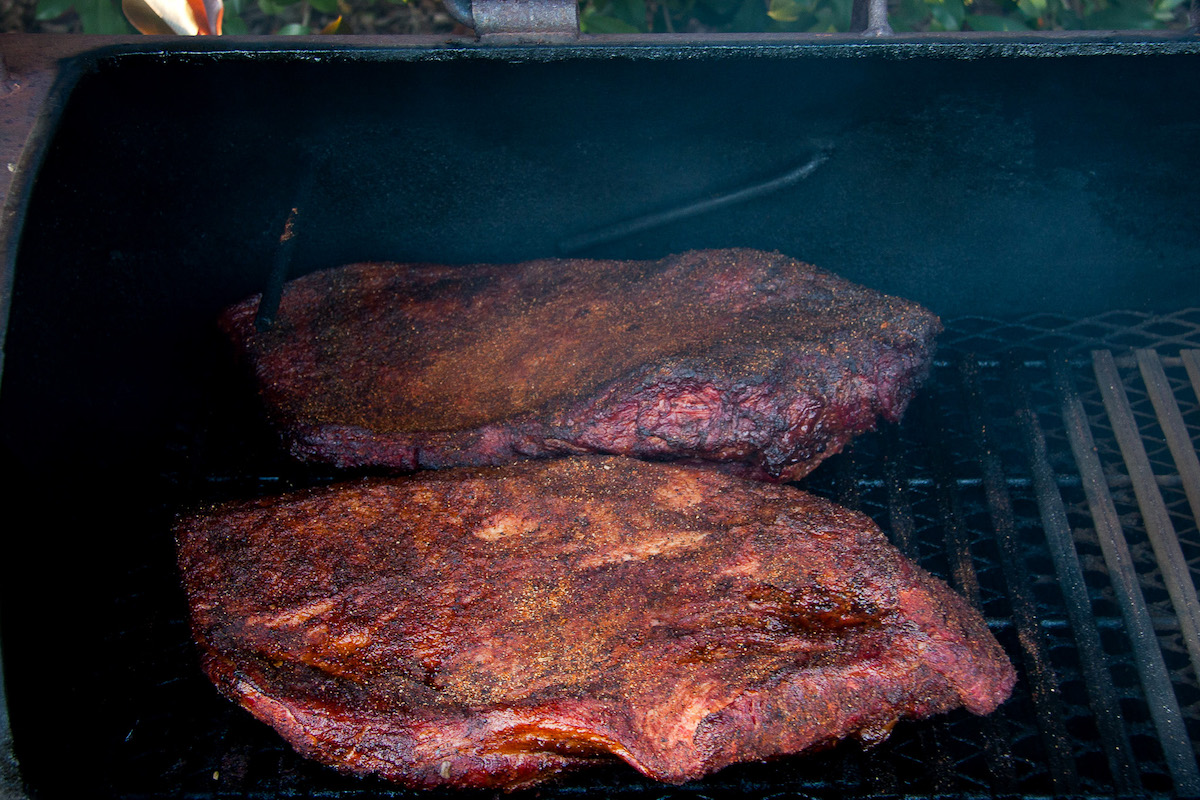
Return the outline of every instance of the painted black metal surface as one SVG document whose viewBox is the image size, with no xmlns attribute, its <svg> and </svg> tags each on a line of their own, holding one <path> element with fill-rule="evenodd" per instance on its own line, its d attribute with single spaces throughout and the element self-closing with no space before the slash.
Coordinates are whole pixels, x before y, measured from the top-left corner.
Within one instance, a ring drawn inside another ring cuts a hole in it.
<svg viewBox="0 0 1200 800">
<path fill-rule="evenodd" d="M 833 43 L 826 45 L 681 45 L 553 48 L 437 48 L 418 51 L 206 54 L 146 54 L 103 60 L 81 82 L 60 131 L 63 156 L 78 159 L 57 180 L 80 187 L 80 200 L 104 187 L 121 205 L 88 209 L 101 225 L 105 215 L 130 214 L 177 259 L 190 257 L 194 233 L 240 241 L 242 271 L 261 270 L 263 221 L 289 207 L 286 191 L 301 170 L 321 164 L 315 204 L 323 210 L 295 267 L 301 271 L 363 257 L 496 261 L 553 255 L 556 244 L 600 228 L 770 181 L 832 145 L 831 159 L 804 182 L 708 216 L 702 215 L 591 248 L 590 254 L 648 258 L 685 247 L 742 244 L 781 249 L 874 285 L 925 301 L 944 313 L 1057 310 L 1089 315 L 1119 304 L 1146 309 L 1185 290 L 1200 221 L 1178 209 L 1197 203 L 1197 149 L 1181 145 L 1200 134 L 1200 83 L 1194 79 L 1196 41 L 1178 40 L 1119 51 L 1114 43 L 1036 43 L 1008 40 L 997 43 Z M 112 165 L 119 175 L 96 174 L 92 188 L 79 185 L 98 162 Z M 1041 271 L 1034 291 L 1008 274 Z"/>
<path fill-rule="evenodd" d="M 981 719 L 962 713 L 898 727 L 889 741 L 869 752 L 851 744 L 810 756 L 731 768 L 703 781 L 674 789 L 647 782 L 625 767 L 606 767 L 542 789 L 538 796 L 734 797 L 993 796 L 1177 796 L 1174 758 L 1194 760 L 1200 725 L 1200 690 L 1143 526 L 1131 510 L 1131 486 L 1119 480 L 1121 460 L 1087 356 L 1092 348 L 1116 345 L 1137 415 L 1154 414 L 1148 397 L 1137 395 L 1136 366 L 1127 346 L 1157 346 L 1192 437 L 1200 430 L 1200 406 L 1186 384 L 1179 347 L 1200 347 L 1200 310 L 1165 316 L 1115 312 L 1094 318 L 950 319 L 938 367 L 904 424 L 867 437 L 809 478 L 806 487 L 873 515 L 920 564 L 950 581 L 980 607 L 1021 672 L 1017 693 L 996 715 Z M 32 482 L 21 485 L 18 506 L 43 512 L 42 535 L 24 543 L 19 575 L 7 567 L 5 606 L 22 612 L 7 623 L 14 711 L 21 760 L 40 795 L 136 797 L 421 797 L 427 794 L 347 777 L 300 759 L 268 729 L 216 695 L 197 669 L 176 581 L 167 526 L 178 508 L 336 479 L 336 474 L 307 471 L 289 463 L 266 432 L 222 351 L 214 349 L 192 366 L 207 379 L 174 433 L 159 443 L 154 475 L 101 477 L 69 485 Z M 1127 552 L 1132 581 L 1142 595 L 1146 630 L 1136 634 L 1123 620 L 1123 599 L 1096 544 L 1096 526 L 1084 495 L 1086 477 L 1072 456 L 1066 401 L 1077 405 L 1091 431 Z M 1084 598 L 1105 654 L 1099 663 L 1090 662 L 1087 636 L 1071 619 L 1072 597 L 1047 543 L 1045 495 L 1058 495 L 1084 577 Z M 1154 449 L 1152 457 L 1192 571 L 1200 571 L 1200 538 L 1166 454 Z M 1176 702 L 1177 741 L 1165 741 L 1158 707 L 1167 695 Z M 1147 684 L 1139 647 L 1161 652 L 1158 686 Z M 1015 416 L 1010 393 L 1016 374 L 1030 403 Z M 1079 386 L 1067 397 L 1055 385 L 1055 372 L 1065 370 Z M 117 533 L 100 533 L 96 520 L 120 520 Z M 1029 447 L 1028 427 L 1035 428 L 1044 447 Z M 1113 738 L 1129 749 L 1113 759 Z M 1153 335 L 1174 328 L 1175 342 Z M 1116 697 L 1115 710 L 1094 705 Z"/>
<path fill-rule="evenodd" d="M 986 721 L 960 714 L 900 729 L 874 752 L 847 746 L 810 757 L 734 768 L 695 785 L 664 789 L 618 767 L 567 780 L 548 795 L 731 796 L 1171 795 L 1200 735 L 1200 689 L 1096 384 L 1090 350 L 1110 350 L 1126 385 L 1138 384 L 1134 348 L 1155 348 L 1193 442 L 1200 436 L 1200 407 L 1183 374 L 1200 337 L 1196 275 L 1200 196 L 1200 48 L 1194 39 L 1114 37 L 1079 39 L 708 41 L 617 39 L 558 47 L 484 47 L 461 42 L 394 47 L 248 45 L 240 51 L 188 44 L 120 48 L 89 59 L 51 140 L 29 205 L 18 257 L 0 405 L 0 464 L 6 472 L 6 513 L 35 520 L 7 536 L 0 568 L 0 626 L 18 756 L 36 797 L 409 797 L 417 794 L 337 775 L 297 758 L 269 731 L 217 697 L 195 667 L 173 564 L 170 517 L 182 507 L 336 478 L 288 464 L 263 426 L 212 325 L 219 308 L 265 287 L 279 263 L 296 273 L 361 259 L 507 261 L 550 255 L 574 236 L 767 185 L 830 146 L 831 157 L 798 182 L 592 244 L 588 254 L 645 258 L 691 247 L 750 246 L 781 249 L 861 282 L 926 303 L 948 320 L 941 361 L 904 424 L 866 438 L 807 485 L 872 514 L 910 555 L 975 598 L 1023 674 L 1016 698 Z M 1072 446 L 1082 424 L 1095 436 L 1099 471 L 1130 554 L 1127 575 L 1112 569 Z M 1147 452 L 1192 575 L 1200 564 L 1200 537 L 1165 446 Z M 280 230 L 308 173 L 303 224 L 281 257 Z M 1174 720 L 1160 721 L 1154 692 L 1176 698 Z M 1153 413 L 1150 398 L 1129 390 L 1137 421 Z M 1143 645 L 1162 654 L 1149 670 L 1136 653 Z"/>
</svg>

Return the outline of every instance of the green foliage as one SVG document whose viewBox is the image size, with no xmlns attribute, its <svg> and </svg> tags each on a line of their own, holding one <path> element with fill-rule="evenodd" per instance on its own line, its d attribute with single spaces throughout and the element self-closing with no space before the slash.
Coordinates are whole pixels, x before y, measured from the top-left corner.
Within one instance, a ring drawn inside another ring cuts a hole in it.
<svg viewBox="0 0 1200 800">
<path fill-rule="evenodd" d="M 336 15 L 338 12 L 338 5 L 337 0 L 307 0 L 313 9 L 324 14 L 332 14 Z"/>
<path fill-rule="evenodd" d="M 646 30 L 647 4 L 641 0 L 587 0 L 580 6 L 580 22 L 581 30 L 586 33 L 634 33 Z"/>
<path fill-rule="evenodd" d="M 39 0 L 36 6 L 36 19 L 40 21 L 48 21 L 56 19 L 70 12 L 74 4 L 74 0 Z"/>
<path fill-rule="evenodd" d="M 222 25 L 223 33 L 227 35 L 240 35 L 248 33 L 249 29 L 242 16 L 245 12 L 246 0 L 223 0 L 224 8 Z"/>
<path fill-rule="evenodd" d="M 968 30 L 982 32 L 1035 30 L 1140 29 L 1186 26 L 1185 12 L 1188 0 L 889 0 L 889 22 L 897 32 Z M 697 30 L 720 32 L 790 31 L 801 32 L 849 31 L 853 0 L 580 0 L 581 28 L 586 33 L 622 33 Z"/>
<path fill-rule="evenodd" d="M 1029 26 L 1021 19 L 1013 16 L 1005 16 L 997 14 L 980 14 L 971 14 L 968 22 L 970 30 L 982 32 L 996 32 L 1029 30 Z"/>
<path fill-rule="evenodd" d="M 53 21 L 72 13 L 77 14 L 83 32 L 89 34 L 133 34 L 137 32 L 128 21 L 121 9 L 119 0 L 37 0 L 36 17 L 39 21 Z M 233 35 L 248 33 L 248 26 L 244 20 L 244 15 L 250 2 L 256 2 L 259 10 L 268 17 L 277 16 L 293 6 L 302 5 L 302 22 L 290 22 L 282 25 L 276 32 L 283 35 L 300 35 L 314 32 L 307 22 L 310 10 L 334 16 L 339 13 L 338 0 L 224 0 L 223 33 Z M 397 3 L 405 3 L 409 0 L 391 0 Z"/>
<path fill-rule="evenodd" d="M 339 15 L 338 0 L 257 0 L 258 9 L 267 17 L 279 17 L 289 10 L 298 7 L 300 20 L 285 22 L 273 32 L 280 35 L 303 35 L 317 32 L 310 18 L 313 11 L 329 15 Z M 229 20 L 229 6 L 226 0 L 226 25 Z M 294 20 L 296 13 L 291 13 L 290 18 Z M 242 11 L 238 10 L 239 22 Z M 246 0 L 238 0 L 240 4 Z"/>
<path fill-rule="evenodd" d="M 849 29 L 852 0 L 581 0 L 581 28 L 585 33 L 644 32 L 659 32 L 697 30 L 724 32 L 797 31 L 823 32 Z"/>
<path fill-rule="evenodd" d="M 1185 0 L 901 0 L 892 15 L 892 26 L 899 31 L 922 30 L 947 31 L 953 30 L 994 31 L 1048 30 L 1144 29 L 1186 26 Z"/>
<path fill-rule="evenodd" d="M 889 0 L 889 20 L 895 31 L 996 31 L 1185 28 L 1188 0 Z M 849 31 L 853 0 L 580 0 L 580 21 L 582 32 L 599 34 L 683 31 L 731 32 L 826 32 Z M 244 16 L 251 2 L 263 15 L 285 22 L 277 32 L 284 35 L 314 32 L 310 14 L 338 15 L 340 0 L 225 0 L 224 33 L 247 33 Z M 77 14 L 85 34 L 123 34 L 135 32 L 120 10 L 119 0 L 37 0 L 36 14 L 39 21 L 56 20 L 72 12 Z M 407 3 L 411 0 L 388 0 L 394 3 Z"/>
<path fill-rule="evenodd" d="M 38 21 L 48 21 L 57 19 L 73 11 L 78 15 L 83 32 L 90 34 L 130 34 L 137 33 L 121 11 L 119 3 L 112 0 L 38 0 L 35 12 Z"/>
</svg>

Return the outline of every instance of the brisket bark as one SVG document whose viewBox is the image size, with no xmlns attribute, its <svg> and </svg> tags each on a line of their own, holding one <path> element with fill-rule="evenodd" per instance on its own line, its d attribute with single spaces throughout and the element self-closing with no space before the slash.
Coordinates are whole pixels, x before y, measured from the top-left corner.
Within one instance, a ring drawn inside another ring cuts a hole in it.
<svg viewBox="0 0 1200 800">
<path fill-rule="evenodd" d="M 254 326 L 257 296 L 226 311 L 221 324 L 252 365 L 265 406 L 296 457 L 343 467 L 384 466 L 406 469 L 499 464 L 530 457 L 588 453 L 721 462 L 728 471 L 766 480 L 797 480 L 882 417 L 897 421 L 928 369 L 940 322 L 915 303 L 880 294 L 783 255 L 743 249 L 689 252 L 655 261 L 540 260 L 513 265 L 463 266 L 360 264 L 311 274 L 287 283 L 274 326 L 260 333 Z"/>
<path fill-rule="evenodd" d="M 537 782 L 562 771 L 619 758 L 655 780 L 684 782 L 737 762 L 797 753 L 851 736 L 872 744 L 885 738 L 899 718 L 920 718 L 962 706 L 977 714 L 989 713 L 1010 694 L 1014 670 L 979 615 L 945 585 L 904 558 L 869 519 L 796 489 L 686 466 L 591 456 L 371 479 L 228 506 L 184 519 L 177 527 L 180 563 L 205 670 L 222 692 L 277 729 L 299 752 L 345 771 L 377 774 L 412 786 L 515 787 Z"/>
</svg>

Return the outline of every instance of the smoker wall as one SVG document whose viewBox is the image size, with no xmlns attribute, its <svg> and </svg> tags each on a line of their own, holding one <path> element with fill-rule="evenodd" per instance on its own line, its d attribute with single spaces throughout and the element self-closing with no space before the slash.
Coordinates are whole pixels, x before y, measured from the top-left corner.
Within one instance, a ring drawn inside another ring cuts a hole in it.
<svg viewBox="0 0 1200 800">
<path fill-rule="evenodd" d="M 18 754 L 46 796 L 71 796 L 93 773 L 113 779 L 151 710 L 128 700 L 150 696 L 156 649 L 142 648 L 149 667 L 126 662 L 146 630 L 133 611 L 134 584 L 178 604 L 167 527 L 181 484 L 163 475 L 197 454 L 171 449 L 213 415 L 211 386 L 230 372 L 211 322 L 222 306 L 264 288 L 289 208 L 302 206 L 292 265 L 293 274 L 358 260 L 508 261 L 557 255 L 574 236 L 770 182 L 826 151 L 828 158 L 806 178 L 726 207 L 602 242 L 577 255 L 647 259 L 687 248 L 746 246 L 780 250 L 881 290 L 918 300 L 947 318 L 1015 319 L 1036 312 L 1078 318 L 1116 309 L 1164 313 L 1199 305 L 1200 48 L 1055 49 L 1051 58 L 1010 46 L 739 46 L 710 43 L 654 49 L 430 48 L 421 54 L 329 47 L 303 52 L 118 54 L 91 63 L 68 98 L 30 200 L 16 266 L 0 404 L 0 454 L 10 511 L 38 521 L 7 539 L 0 579 L 0 614 Z M 199 715 L 227 713 L 205 685 L 195 686 Z M 166 642 L 186 641 L 185 632 L 154 629 Z"/>
<path fill-rule="evenodd" d="M 779 176 L 830 146 L 833 157 L 808 180 L 744 204 L 592 248 L 586 255 L 651 258 L 680 248 L 741 245 L 780 249 L 863 282 L 924 301 L 946 315 L 1017 313 L 1047 308 L 1085 315 L 1117 305 L 1147 309 L 1176 303 L 1196 260 L 1200 112 L 1197 56 L 937 59 L 872 58 L 767 58 L 584 59 L 545 63 L 513 63 L 497 58 L 411 63 L 281 59 L 233 62 L 127 60 L 106 64 L 80 82 L 56 139 L 31 218 L 22 260 L 129 275 L 131 271 L 186 273 L 216 301 L 256 287 L 304 170 L 315 170 L 317 188 L 296 267 L 305 270 L 362 258 L 505 261 L 557 254 L 557 244 L 591 228 L 675 207 Z"/>
</svg>

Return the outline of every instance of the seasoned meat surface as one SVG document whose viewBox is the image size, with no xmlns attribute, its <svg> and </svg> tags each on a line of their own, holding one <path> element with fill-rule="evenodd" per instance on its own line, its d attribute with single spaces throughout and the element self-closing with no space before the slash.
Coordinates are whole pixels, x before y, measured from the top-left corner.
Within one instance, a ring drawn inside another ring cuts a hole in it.
<svg viewBox="0 0 1200 800">
<path fill-rule="evenodd" d="M 500 464 L 529 457 L 589 453 L 720 462 L 744 476 L 770 480 L 796 480 L 882 417 L 896 421 L 927 372 L 940 322 L 915 303 L 880 294 L 778 253 L 737 249 L 689 252 L 655 261 L 543 260 L 511 265 L 436 266 L 369 263 L 314 273 L 287 283 L 275 324 L 263 333 L 253 325 L 259 297 L 253 297 L 226 311 L 221 324 L 252 366 L 267 409 L 297 457 L 344 467 L 379 465 L 405 469 Z"/>
<path fill-rule="evenodd" d="M 752 482 L 703 468 L 590 456 L 374 478 L 219 508 L 181 520 L 177 528 L 179 559 L 205 670 L 220 690 L 276 729 L 302 753 L 346 771 L 378 774 L 411 786 L 517 787 L 615 757 L 657 780 L 682 783 L 736 762 L 796 753 L 848 737 L 880 742 L 900 717 L 920 718 L 962 706 L 978 714 L 989 713 L 1011 693 L 1013 668 L 979 615 L 945 585 L 904 558 L 869 519 L 789 486 Z"/>
</svg>

